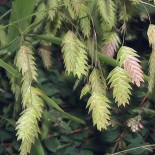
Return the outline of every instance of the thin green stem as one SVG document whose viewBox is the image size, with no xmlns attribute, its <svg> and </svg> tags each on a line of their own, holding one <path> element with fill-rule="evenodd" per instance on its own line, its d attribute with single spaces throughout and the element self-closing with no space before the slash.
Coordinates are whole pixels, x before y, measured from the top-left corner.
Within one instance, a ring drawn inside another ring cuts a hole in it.
<svg viewBox="0 0 155 155">
<path fill-rule="evenodd" d="M 102 54 L 102 53 L 97 52 L 98 58 L 99 56 L 100 61 L 102 61 L 114 67 L 118 66 L 118 64 L 116 60 L 114 60 L 114 59 Z"/>
<path fill-rule="evenodd" d="M 10 13 L 12 9 L 10 9 L 0 17 L 0 20 Z"/>
<path fill-rule="evenodd" d="M 150 147 L 154 147 L 155 145 L 155 144 L 151 144 L 153 145 L 146 145 L 133 148 L 124 150 L 116 153 L 110 154 L 111 155 L 117 155 L 127 152 L 132 151 L 138 149 L 144 148 L 145 149 Z"/>
<path fill-rule="evenodd" d="M 62 41 L 62 38 L 56 37 L 52 35 L 45 35 L 47 34 L 43 35 L 45 34 L 41 35 L 31 34 L 26 34 L 26 36 L 27 36 L 41 40 L 48 41 L 46 42 L 51 42 L 58 45 L 61 45 Z"/>
<path fill-rule="evenodd" d="M 139 1 L 142 3 L 152 7 L 155 7 L 155 5 L 142 1 Z"/>
</svg>

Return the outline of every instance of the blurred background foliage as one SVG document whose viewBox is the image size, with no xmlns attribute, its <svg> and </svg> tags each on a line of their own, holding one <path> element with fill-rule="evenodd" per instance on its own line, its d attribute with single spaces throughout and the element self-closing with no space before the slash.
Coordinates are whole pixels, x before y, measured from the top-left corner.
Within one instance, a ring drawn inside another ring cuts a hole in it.
<svg viewBox="0 0 155 155">
<path fill-rule="evenodd" d="M 59 46 L 52 44 L 48 44 L 52 59 L 52 63 L 45 69 L 39 53 L 40 45 L 37 41 L 31 40 L 35 47 L 38 72 L 38 80 L 37 84 L 39 88 L 45 92 L 47 96 L 53 99 L 63 110 L 80 118 L 86 122 L 86 125 L 81 125 L 68 119 L 65 115 L 55 110 L 50 104 L 46 104 L 42 119 L 40 123 L 41 132 L 39 138 L 32 147 L 31 155 L 106 155 L 110 154 L 129 155 L 151 155 L 155 154 L 154 148 L 155 140 L 155 98 L 154 93 L 147 95 L 147 84 L 143 83 L 140 88 L 133 89 L 133 95 L 129 106 L 125 107 L 117 107 L 113 100 L 111 95 L 108 97 L 113 101 L 112 106 L 112 114 L 110 123 L 107 131 L 103 130 L 102 132 L 97 131 L 95 127 L 92 124 L 91 116 L 87 114 L 88 112 L 85 107 L 89 95 L 84 97 L 81 101 L 79 98 L 80 92 L 84 84 L 78 81 L 73 76 L 67 76 L 64 71 L 64 67 L 61 55 L 61 50 Z M 19 146 L 20 142 L 17 142 L 16 137 L 15 124 L 19 116 L 21 109 L 20 99 L 16 101 L 11 89 L 10 82 L 8 76 L 3 68 L 0 68 L 0 148 L 0 155 L 14 155 L 18 154 Z M 147 75 L 148 69 L 148 62 L 151 50 L 149 46 L 147 36 L 146 34 L 149 23 L 149 21 L 147 13 L 149 13 L 153 23 L 155 23 L 155 8 L 147 5 L 143 7 L 138 7 L 135 14 L 133 13 L 131 20 L 129 20 L 127 34 L 125 38 L 125 44 L 133 48 L 138 51 L 142 61 L 143 70 Z M 9 30 L 8 34 L 1 27 L 6 25 L 9 23 L 12 6 L 12 2 L 8 0 L 0 0 L 0 39 L 1 43 L 0 50 L 0 58 L 12 65 L 14 56 L 14 53 L 10 52 L 17 48 L 19 31 L 12 31 L 11 22 L 15 21 L 14 17 L 11 17 L 10 25 L 6 26 Z M 25 31 L 29 31 L 40 33 L 47 31 L 47 33 L 56 34 L 61 38 L 68 28 L 65 22 L 63 22 L 60 30 L 58 31 L 60 21 L 53 23 L 51 23 L 50 19 L 46 19 L 44 11 L 40 11 L 45 6 L 41 3 L 44 1 L 40 1 L 35 7 L 36 11 L 40 10 L 36 15 L 34 19 L 32 17 L 33 24 L 22 27 Z M 49 26 L 50 24 L 54 24 L 58 27 L 52 30 L 44 29 L 45 26 Z M 34 13 L 31 8 L 29 8 L 30 14 Z M 108 67 L 106 71 L 110 71 L 112 67 Z M 24 15 L 19 13 L 18 15 L 22 18 Z M 144 1 L 150 4 L 154 4 L 149 1 Z M 7 41 L 8 37 L 10 43 L 8 46 Z M 137 126 L 136 132 L 133 127 Z M 19 24 L 23 24 L 23 19 Z M 97 32 L 99 37 L 101 32 Z M 120 152 L 127 149 L 128 151 Z M 28 0 L 26 5 L 29 5 Z M 15 40 L 12 39 L 16 36 Z"/>
</svg>

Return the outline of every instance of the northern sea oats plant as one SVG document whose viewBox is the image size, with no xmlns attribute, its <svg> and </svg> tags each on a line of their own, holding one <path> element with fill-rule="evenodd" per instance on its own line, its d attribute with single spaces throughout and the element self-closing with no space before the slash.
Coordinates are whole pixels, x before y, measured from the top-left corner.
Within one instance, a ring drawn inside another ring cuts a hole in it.
<svg viewBox="0 0 155 155">
<path fill-rule="evenodd" d="M 19 2 L 22 0 L 13 0 L 10 20 L 7 25 L 0 25 L 0 43 L 1 51 L 7 47 L 6 57 L 2 58 L 0 65 L 7 70 L 12 87 L 13 92 L 16 96 L 16 99 L 21 101 L 22 110 L 16 125 L 17 139 L 21 140 L 20 151 L 20 155 L 26 155 L 30 153 L 32 145 L 40 132 L 39 122 L 41 121 L 44 109 L 46 109 L 44 101 L 51 102 L 56 109 L 66 115 L 67 118 L 85 125 L 85 122 L 64 112 L 58 105 L 44 94 L 37 86 L 38 74 L 37 72 L 38 68 L 36 56 L 36 50 L 39 46 L 38 52 L 43 62 L 44 67 L 49 70 L 52 68 L 52 55 L 50 50 L 51 44 L 57 44 L 61 49 L 61 53 L 65 70 L 68 76 L 72 75 L 85 85 L 81 91 L 80 99 L 87 94 L 89 96 L 86 107 L 91 114 L 93 124 L 100 131 L 108 128 L 113 116 L 115 106 L 113 103 L 114 101 L 119 108 L 123 105 L 123 107 L 130 104 L 130 99 L 134 90 L 148 82 L 148 93 L 154 92 L 155 84 L 155 25 L 150 23 L 147 34 L 149 42 L 152 47 L 152 53 L 149 62 L 149 77 L 143 73 L 141 64 L 142 56 L 135 50 L 128 46 L 126 37 L 130 32 L 128 26 L 135 16 L 140 16 L 140 12 L 139 8 L 143 8 L 149 17 L 148 11 L 145 9 L 144 5 L 154 6 L 155 1 L 147 2 L 140 0 L 59 0 L 38 0 L 23 2 Z M 14 59 L 14 68 L 12 62 L 6 62 L 10 56 L 7 52 L 12 52 Z M 115 67 L 106 71 L 108 65 Z M 26 8 L 27 4 L 31 6 L 29 9 Z M 10 67 L 5 63 L 11 63 Z M 18 78 L 14 76 L 18 72 Z M 13 74 L 12 78 L 9 74 Z"/>
</svg>

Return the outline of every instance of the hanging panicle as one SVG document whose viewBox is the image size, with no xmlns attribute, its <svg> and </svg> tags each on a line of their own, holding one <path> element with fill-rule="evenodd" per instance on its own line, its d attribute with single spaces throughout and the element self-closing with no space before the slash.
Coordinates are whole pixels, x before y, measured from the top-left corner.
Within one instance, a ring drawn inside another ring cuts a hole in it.
<svg viewBox="0 0 155 155">
<path fill-rule="evenodd" d="M 24 110 L 23 111 L 21 114 L 21 115 L 17 122 L 17 126 L 16 128 L 17 132 L 18 140 L 21 140 L 20 153 L 20 155 L 26 155 L 29 153 L 30 153 L 32 143 L 36 142 L 35 141 L 35 138 L 38 137 L 39 129 L 38 122 L 41 118 L 41 117 L 43 110 L 43 102 L 41 98 L 36 94 L 32 85 L 33 80 L 37 80 L 37 71 L 35 61 L 33 54 L 33 51 L 26 45 L 22 45 L 16 55 L 15 61 L 15 65 L 16 65 L 19 71 L 21 71 L 22 75 L 22 85 L 21 89 L 22 95 L 22 106 Z"/>
</svg>

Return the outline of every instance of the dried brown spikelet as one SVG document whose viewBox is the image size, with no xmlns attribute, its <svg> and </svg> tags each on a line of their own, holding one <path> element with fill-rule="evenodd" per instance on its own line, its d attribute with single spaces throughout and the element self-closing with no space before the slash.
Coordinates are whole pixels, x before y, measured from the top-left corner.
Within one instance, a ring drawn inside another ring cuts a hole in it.
<svg viewBox="0 0 155 155">
<path fill-rule="evenodd" d="M 44 41 L 41 45 L 40 50 L 39 48 L 39 53 L 43 61 L 45 68 L 47 68 L 47 69 L 51 68 L 52 64 L 51 48 L 51 45 L 49 43 L 45 42 Z"/>
<path fill-rule="evenodd" d="M 141 82 L 144 82 L 144 80 L 142 68 L 140 64 L 139 64 L 140 62 L 136 57 L 132 56 L 128 56 L 125 61 L 124 65 L 124 69 L 128 72 L 131 77 L 133 83 L 134 83 L 139 87 Z"/>
<path fill-rule="evenodd" d="M 109 57 L 113 57 L 115 53 L 115 52 L 117 49 L 116 45 L 114 41 L 107 43 L 102 49 L 103 54 L 109 56 Z"/>
<path fill-rule="evenodd" d="M 118 46 L 119 48 L 120 40 L 118 34 L 114 32 L 110 32 L 106 34 L 105 33 L 105 38 L 104 45 L 102 49 L 102 53 L 107 56 L 112 57 L 115 55 L 115 51 L 116 53 Z"/>
</svg>

